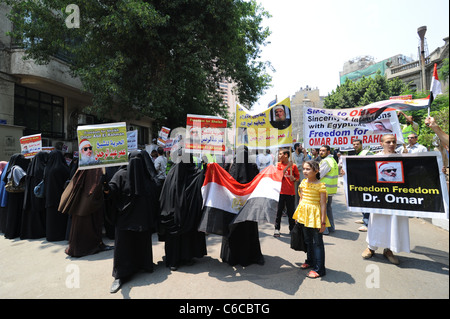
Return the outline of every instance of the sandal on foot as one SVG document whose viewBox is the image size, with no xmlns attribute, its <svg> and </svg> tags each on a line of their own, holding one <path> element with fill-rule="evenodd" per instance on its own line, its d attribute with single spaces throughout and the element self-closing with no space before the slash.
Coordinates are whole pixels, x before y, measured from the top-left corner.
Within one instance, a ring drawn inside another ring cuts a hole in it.
<svg viewBox="0 0 450 319">
<path fill-rule="evenodd" d="M 320 277 L 320 276 L 316 271 L 312 270 L 308 273 L 307 277 L 315 279 L 316 278 Z"/>
<path fill-rule="evenodd" d="M 302 269 L 307 269 L 311 267 L 309 264 L 305 263 L 304 263 L 299 267 Z"/>
</svg>

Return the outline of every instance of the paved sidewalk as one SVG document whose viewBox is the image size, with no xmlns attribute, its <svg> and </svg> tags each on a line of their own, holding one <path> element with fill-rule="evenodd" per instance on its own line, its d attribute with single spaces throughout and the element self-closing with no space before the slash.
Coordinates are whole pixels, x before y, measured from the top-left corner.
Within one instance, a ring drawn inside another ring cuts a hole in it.
<svg viewBox="0 0 450 319">
<path fill-rule="evenodd" d="M 360 225 L 353 222 L 361 217 L 359 213 L 346 212 L 345 198 L 340 191 L 333 200 L 333 211 L 335 215 L 336 232 L 323 238 L 325 242 L 327 275 L 318 279 L 306 278 L 307 271 L 298 268 L 305 258 L 304 252 L 294 252 L 289 246 L 290 239 L 287 229 L 287 219 L 283 217 L 280 238 L 273 238 L 273 225 L 260 224 L 260 241 L 266 265 L 252 265 L 248 267 L 231 267 L 220 261 L 221 236 L 209 235 L 207 239 L 208 256 L 198 260 L 194 265 L 181 267 L 176 271 L 170 271 L 163 263 L 164 245 L 153 237 L 153 259 L 156 266 L 154 273 L 139 273 L 116 294 L 109 294 L 112 278 L 113 250 L 79 258 L 69 258 L 64 252 L 67 241 L 52 243 L 42 240 L 9 240 L 0 235 L 0 298 L 57 299 L 129 299 L 173 299 L 225 299 L 229 298 L 246 299 L 301 299 L 310 298 L 352 299 L 371 298 L 380 299 L 391 298 L 408 299 L 412 298 L 449 299 L 449 232 L 418 218 L 410 218 L 411 254 L 399 253 L 400 266 L 391 265 L 383 256 L 381 250 L 371 259 L 363 261 L 361 254 L 366 246 L 366 233 L 357 232 Z M 105 243 L 114 244 L 109 240 L 105 239 Z"/>
</svg>

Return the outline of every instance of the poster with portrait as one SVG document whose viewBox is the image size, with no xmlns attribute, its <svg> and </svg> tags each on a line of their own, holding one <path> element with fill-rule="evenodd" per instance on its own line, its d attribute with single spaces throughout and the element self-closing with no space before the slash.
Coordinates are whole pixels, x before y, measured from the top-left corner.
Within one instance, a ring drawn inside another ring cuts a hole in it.
<svg viewBox="0 0 450 319">
<path fill-rule="evenodd" d="M 77 129 L 79 158 L 79 169 L 86 169 L 113 166 L 124 165 L 128 164 L 128 149 L 126 123 L 123 122 L 103 124 L 79 126 Z"/>
<path fill-rule="evenodd" d="M 425 153 L 363 156 L 343 156 L 344 182 L 344 189 L 349 211 L 428 218 L 449 219 L 448 193 L 445 176 L 442 172 L 442 160 L 440 152 L 423 152 Z"/>
<path fill-rule="evenodd" d="M 265 149 L 275 147 L 288 147 L 292 145 L 292 119 L 290 103 L 290 99 L 286 98 L 262 112 L 252 112 L 246 109 L 237 103 L 236 108 L 236 146 L 246 145 L 250 149 Z"/>
<path fill-rule="evenodd" d="M 31 159 L 32 158 L 39 152 L 42 150 L 42 143 L 41 134 L 33 134 L 35 135 L 30 135 L 21 137 L 20 140 L 21 152 L 25 158 Z"/>
</svg>

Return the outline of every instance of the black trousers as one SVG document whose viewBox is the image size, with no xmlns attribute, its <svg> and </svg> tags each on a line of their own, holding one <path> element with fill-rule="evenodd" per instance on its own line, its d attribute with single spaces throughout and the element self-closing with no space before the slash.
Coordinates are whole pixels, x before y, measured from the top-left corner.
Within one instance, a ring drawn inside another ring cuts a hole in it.
<svg viewBox="0 0 450 319">
<path fill-rule="evenodd" d="M 295 210 L 295 195 L 290 195 L 280 194 L 279 199 L 278 205 L 277 214 L 275 222 L 275 228 L 276 230 L 280 230 L 281 219 L 284 208 L 286 207 L 286 212 L 288 217 L 289 227 L 289 231 L 290 231 L 294 228 L 295 222 L 292 218 L 293 214 Z"/>
</svg>

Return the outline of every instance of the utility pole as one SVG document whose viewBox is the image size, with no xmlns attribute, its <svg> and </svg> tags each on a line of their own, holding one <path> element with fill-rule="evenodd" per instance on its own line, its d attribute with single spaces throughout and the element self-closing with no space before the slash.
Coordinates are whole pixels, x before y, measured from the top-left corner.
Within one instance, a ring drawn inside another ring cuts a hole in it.
<svg viewBox="0 0 450 319">
<path fill-rule="evenodd" d="M 423 92 L 427 90 L 426 80 L 425 65 L 425 34 L 427 30 L 427 26 L 422 26 L 417 29 L 417 32 L 420 38 L 420 61 L 421 65 L 422 85 L 422 90 Z"/>
</svg>

